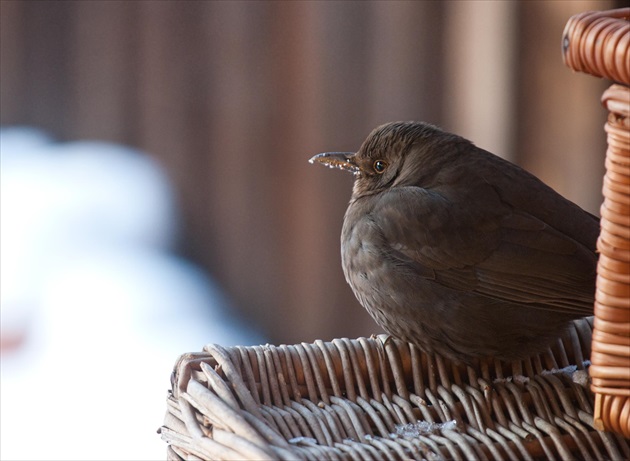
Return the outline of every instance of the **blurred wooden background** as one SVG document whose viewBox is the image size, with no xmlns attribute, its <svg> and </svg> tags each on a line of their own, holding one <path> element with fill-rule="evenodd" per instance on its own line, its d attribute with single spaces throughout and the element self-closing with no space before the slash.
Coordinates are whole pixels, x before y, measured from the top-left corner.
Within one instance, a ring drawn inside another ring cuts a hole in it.
<svg viewBox="0 0 630 461">
<path fill-rule="evenodd" d="M 391 120 L 426 120 L 470 138 L 479 145 L 517 162 L 590 211 L 597 214 L 603 170 L 605 113 L 598 101 L 607 82 L 570 72 L 562 63 L 560 48 L 562 31 L 569 16 L 582 11 L 615 7 L 614 1 L 482 2 L 383 2 L 23 1 L 1 1 L 0 111 L 2 125 L 28 124 L 45 129 L 60 139 L 99 138 L 145 149 L 165 166 L 176 186 L 183 214 L 181 252 L 209 270 L 231 296 L 240 315 L 255 323 L 275 342 L 288 343 L 364 335 L 380 331 L 354 299 L 340 269 L 339 234 L 352 183 L 351 176 L 308 164 L 307 159 L 320 151 L 354 151 L 374 126 Z"/>
</svg>

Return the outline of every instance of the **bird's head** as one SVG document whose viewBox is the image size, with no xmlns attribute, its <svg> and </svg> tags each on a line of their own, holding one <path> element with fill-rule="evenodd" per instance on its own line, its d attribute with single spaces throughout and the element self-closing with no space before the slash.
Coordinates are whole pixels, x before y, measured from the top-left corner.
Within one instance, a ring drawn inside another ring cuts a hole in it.
<svg viewBox="0 0 630 461">
<path fill-rule="evenodd" d="M 327 166 L 348 171 L 355 175 L 355 182 L 353 192 L 353 198 L 374 194 L 393 186 L 410 184 L 410 179 L 416 180 L 418 176 L 418 171 L 424 167 L 429 167 L 425 153 L 433 149 L 428 149 L 449 135 L 436 127 L 422 122 L 393 122 L 378 127 L 373 130 L 356 153 L 344 152 L 329 152 L 316 155 L 309 160 L 310 163 L 320 163 Z"/>
</svg>

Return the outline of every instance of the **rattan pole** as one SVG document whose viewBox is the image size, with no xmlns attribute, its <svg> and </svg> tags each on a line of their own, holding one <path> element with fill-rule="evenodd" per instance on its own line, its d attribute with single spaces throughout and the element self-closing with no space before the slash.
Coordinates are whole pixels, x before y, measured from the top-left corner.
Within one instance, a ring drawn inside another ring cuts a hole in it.
<svg viewBox="0 0 630 461">
<path fill-rule="evenodd" d="M 601 231 L 597 246 L 599 253 L 596 299 L 590 374 L 595 398 L 593 422 L 597 429 L 614 431 L 630 438 L 630 93 L 630 78 L 630 8 L 609 11 L 581 13 L 570 18 L 565 28 L 562 44 L 565 63 L 574 70 L 609 79 L 619 83 L 611 86 L 603 95 L 602 103 L 610 113 L 605 127 L 608 146 L 605 163 L 606 171 L 603 183 L 604 200 L 601 209 Z"/>
</svg>

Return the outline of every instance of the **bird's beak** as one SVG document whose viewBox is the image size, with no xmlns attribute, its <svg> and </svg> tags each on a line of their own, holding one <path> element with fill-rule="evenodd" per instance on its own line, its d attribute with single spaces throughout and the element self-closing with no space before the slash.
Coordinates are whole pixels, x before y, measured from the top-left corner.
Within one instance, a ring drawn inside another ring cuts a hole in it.
<svg viewBox="0 0 630 461">
<path fill-rule="evenodd" d="M 337 168 L 348 171 L 356 175 L 360 173 L 360 170 L 358 166 L 354 161 L 355 153 L 349 152 L 331 152 L 327 153 L 321 153 L 312 157 L 308 162 L 313 163 L 317 162 L 332 168 Z"/>
</svg>

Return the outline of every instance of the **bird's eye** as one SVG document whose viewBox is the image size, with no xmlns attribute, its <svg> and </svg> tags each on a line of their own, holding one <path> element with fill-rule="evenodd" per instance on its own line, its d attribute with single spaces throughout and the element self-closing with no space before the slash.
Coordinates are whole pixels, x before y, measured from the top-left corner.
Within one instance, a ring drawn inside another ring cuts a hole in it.
<svg viewBox="0 0 630 461">
<path fill-rule="evenodd" d="M 379 174 L 382 174 L 385 170 L 387 166 L 387 164 L 386 162 L 381 160 L 378 160 L 374 162 L 373 167 L 375 172 Z"/>
</svg>

